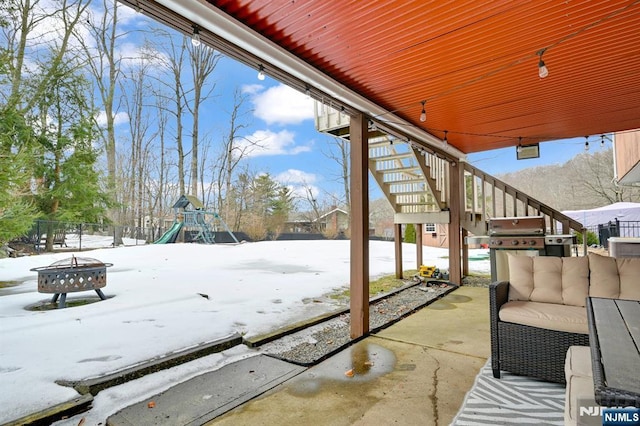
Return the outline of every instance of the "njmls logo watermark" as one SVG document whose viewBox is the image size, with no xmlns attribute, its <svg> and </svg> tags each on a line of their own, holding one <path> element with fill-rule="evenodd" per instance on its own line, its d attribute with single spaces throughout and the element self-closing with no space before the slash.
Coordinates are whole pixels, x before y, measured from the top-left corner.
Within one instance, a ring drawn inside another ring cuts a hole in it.
<svg viewBox="0 0 640 426">
<path fill-rule="evenodd" d="M 578 400 L 578 415 L 577 424 L 584 426 L 640 426 L 640 408 L 632 407 L 601 407 L 592 399 Z"/>
</svg>

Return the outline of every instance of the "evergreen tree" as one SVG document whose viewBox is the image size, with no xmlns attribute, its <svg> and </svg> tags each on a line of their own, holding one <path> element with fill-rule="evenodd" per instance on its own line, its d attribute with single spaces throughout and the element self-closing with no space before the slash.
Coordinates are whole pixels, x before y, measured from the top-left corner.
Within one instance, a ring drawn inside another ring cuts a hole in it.
<svg viewBox="0 0 640 426">
<path fill-rule="evenodd" d="M 90 88 L 85 78 L 71 67 L 65 66 L 41 98 L 37 110 L 38 122 L 34 122 L 34 128 L 38 129 L 37 142 L 34 146 L 36 154 L 35 180 L 37 184 L 35 190 L 35 199 L 42 217 L 51 220 L 96 222 L 103 218 L 109 203 L 106 194 L 99 185 L 99 176 L 94 167 L 98 155 L 92 146 L 97 137 L 97 131 L 93 118 L 95 112 L 87 100 Z M 48 230 L 46 250 L 51 250 L 53 243 L 52 230 Z"/>
<path fill-rule="evenodd" d="M 273 235 L 280 233 L 292 208 L 293 204 L 292 197 L 289 189 L 277 182 L 267 173 L 260 175 L 254 179 L 251 185 L 251 193 L 250 200 L 247 205 L 248 214 L 246 215 L 252 227 L 260 227 L 265 233 L 270 233 Z"/>
<path fill-rule="evenodd" d="M 407 224 L 405 230 L 404 238 L 404 242 L 411 243 L 416 243 L 416 233 L 415 228 L 413 224 Z"/>
<path fill-rule="evenodd" d="M 24 119 L 13 109 L 5 108 L 0 111 L 0 246 L 13 239 L 26 233 L 31 226 L 36 216 L 36 209 L 30 199 L 30 182 L 32 157 L 28 140 L 32 138 L 31 129 L 24 123 Z M 14 147 L 15 142 L 18 146 Z"/>
</svg>

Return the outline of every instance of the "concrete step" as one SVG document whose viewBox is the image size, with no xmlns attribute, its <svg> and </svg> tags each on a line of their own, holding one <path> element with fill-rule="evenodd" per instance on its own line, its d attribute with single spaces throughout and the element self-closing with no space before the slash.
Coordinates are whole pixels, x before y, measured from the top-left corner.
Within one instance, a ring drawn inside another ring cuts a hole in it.
<svg viewBox="0 0 640 426">
<path fill-rule="evenodd" d="M 196 377 L 124 409 L 107 418 L 107 425 L 111 426 L 168 425 L 201 425 L 230 410 L 256 397 L 306 370 L 306 368 L 295 365 L 263 355 L 259 355 L 227 365 L 218 370 Z"/>
</svg>

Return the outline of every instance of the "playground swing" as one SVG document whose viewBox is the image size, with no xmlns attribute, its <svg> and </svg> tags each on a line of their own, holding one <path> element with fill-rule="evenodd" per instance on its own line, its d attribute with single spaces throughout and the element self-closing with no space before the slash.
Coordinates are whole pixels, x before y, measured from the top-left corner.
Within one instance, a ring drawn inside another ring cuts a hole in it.
<svg viewBox="0 0 640 426">
<path fill-rule="evenodd" d="M 182 195 L 174 205 L 175 218 L 171 228 L 153 243 L 158 244 L 175 243 L 182 230 L 185 242 L 201 242 L 207 244 L 215 244 L 215 236 L 218 226 L 222 227 L 231 237 L 237 244 L 239 242 L 222 218 L 217 213 L 204 210 L 204 205 L 196 197 L 187 195 Z"/>
</svg>

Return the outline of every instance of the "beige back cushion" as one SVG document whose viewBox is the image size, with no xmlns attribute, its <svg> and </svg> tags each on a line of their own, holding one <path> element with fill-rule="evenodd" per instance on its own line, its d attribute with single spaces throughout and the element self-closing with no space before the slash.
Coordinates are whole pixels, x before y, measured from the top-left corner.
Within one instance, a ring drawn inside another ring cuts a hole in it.
<svg viewBox="0 0 640 426">
<path fill-rule="evenodd" d="M 564 257 L 562 260 L 562 293 L 563 303 L 567 305 L 580 306 L 585 306 L 586 300 L 589 293 L 589 259 L 586 257 Z"/>
<path fill-rule="evenodd" d="M 640 300 L 640 258 L 620 258 L 616 260 L 620 282 L 620 288 L 619 299 Z"/>
<path fill-rule="evenodd" d="M 508 255 L 509 273 L 509 280 L 510 284 L 509 293 L 509 300 L 513 301 L 514 300 L 527 301 L 529 300 L 534 287 L 533 274 L 533 257 L 525 256 L 514 256 Z"/>
<path fill-rule="evenodd" d="M 619 298 L 620 292 L 620 280 L 617 263 L 615 258 L 606 256 L 602 256 L 594 253 L 589 253 L 590 285 L 589 296 L 593 297 L 612 298 Z"/>
<path fill-rule="evenodd" d="M 585 306 L 585 301 L 588 294 L 589 282 L 589 264 L 586 257 L 564 258 L 548 256 L 533 257 L 523 256 L 508 256 L 510 280 L 509 300 L 530 301 L 571 305 L 576 306 Z"/>
<path fill-rule="evenodd" d="M 533 258 L 533 277 L 534 287 L 530 297 L 531 301 L 547 303 L 563 304 L 562 293 L 562 270 L 563 263 L 561 257 L 542 256 Z"/>
</svg>

